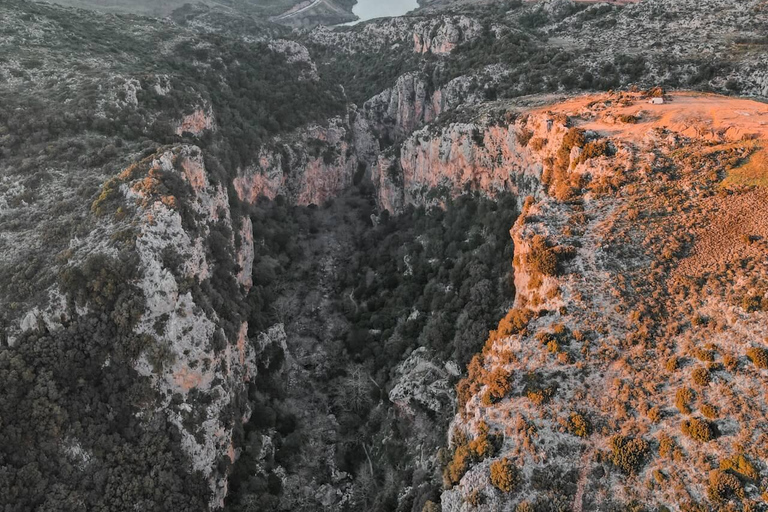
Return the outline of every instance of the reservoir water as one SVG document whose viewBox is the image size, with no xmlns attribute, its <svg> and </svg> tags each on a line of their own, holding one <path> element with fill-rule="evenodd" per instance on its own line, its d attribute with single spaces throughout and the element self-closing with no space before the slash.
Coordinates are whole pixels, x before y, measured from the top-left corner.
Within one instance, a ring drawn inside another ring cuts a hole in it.
<svg viewBox="0 0 768 512">
<path fill-rule="evenodd" d="M 376 18 L 401 16 L 418 7 L 417 0 L 358 0 L 357 4 L 353 6 L 353 13 L 361 19 L 350 24 L 352 24 Z"/>
</svg>

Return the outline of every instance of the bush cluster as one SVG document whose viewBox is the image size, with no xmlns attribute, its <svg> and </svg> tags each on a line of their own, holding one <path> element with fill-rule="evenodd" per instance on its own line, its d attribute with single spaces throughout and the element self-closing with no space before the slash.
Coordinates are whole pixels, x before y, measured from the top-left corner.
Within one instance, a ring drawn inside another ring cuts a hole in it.
<svg viewBox="0 0 768 512">
<path fill-rule="evenodd" d="M 490 465 L 490 478 L 492 485 L 503 492 L 508 493 L 513 492 L 519 484 L 520 477 L 519 472 L 511 460 L 507 458 L 494 461 Z"/>
<path fill-rule="evenodd" d="M 587 419 L 582 415 L 578 413 L 572 413 L 569 418 L 567 427 L 569 432 L 574 435 L 585 438 L 588 437 L 591 431 L 591 426 Z"/>
<path fill-rule="evenodd" d="M 638 438 L 616 435 L 610 441 L 611 452 L 610 459 L 613 464 L 626 474 L 635 474 L 642 468 L 650 452 L 650 444 L 642 438 Z"/>
<path fill-rule="evenodd" d="M 762 347 L 752 347 L 748 349 L 746 354 L 750 361 L 756 366 L 761 369 L 768 369 L 768 350 Z"/>
<path fill-rule="evenodd" d="M 738 478 L 732 474 L 719 470 L 712 470 L 709 476 L 709 485 L 707 489 L 707 495 L 710 501 L 714 503 L 722 503 L 734 497 L 741 499 L 745 497 L 743 488 Z"/>
<path fill-rule="evenodd" d="M 677 408 L 681 413 L 685 414 L 689 414 L 693 411 L 690 406 L 691 402 L 695 399 L 695 393 L 691 389 L 686 387 L 682 387 L 677 390 L 675 398 L 675 404 Z"/>
<path fill-rule="evenodd" d="M 701 442 L 707 442 L 712 440 L 715 436 L 714 430 L 710 423 L 699 418 L 692 418 L 684 420 L 681 424 L 681 431 L 686 435 L 692 439 Z"/>
<path fill-rule="evenodd" d="M 549 246 L 545 237 L 541 235 L 536 235 L 531 239 L 529 252 L 525 255 L 526 259 L 526 263 L 534 277 L 547 276 L 555 276 L 558 272 L 558 258 L 557 254 L 553 248 Z"/>
<path fill-rule="evenodd" d="M 698 386 L 702 387 L 707 386 L 710 382 L 711 378 L 710 373 L 708 369 L 704 367 L 698 367 L 693 370 L 691 375 L 694 383 Z"/>
<path fill-rule="evenodd" d="M 720 470 L 734 473 L 738 476 L 747 480 L 753 481 L 757 481 L 760 476 L 759 472 L 752 462 L 743 454 L 739 453 L 730 458 L 721 460 L 719 466 Z"/>
</svg>

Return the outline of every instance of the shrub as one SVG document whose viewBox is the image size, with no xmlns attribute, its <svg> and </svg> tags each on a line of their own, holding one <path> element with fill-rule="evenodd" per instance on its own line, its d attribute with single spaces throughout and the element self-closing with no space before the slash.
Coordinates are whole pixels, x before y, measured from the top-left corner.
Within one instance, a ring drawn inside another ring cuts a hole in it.
<svg viewBox="0 0 768 512">
<path fill-rule="evenodd" d="M 701 412 L 705 417 L 709 419 L 713 419 L 717 418 L 718 412 L 717 414 L 717 409 L 713 406 L 708 404 L 704 404 L 706 405 L 701 406 L 700 410 Z"/>
<path fill-rule="evenodd" d="M 489 435 L 487 429 L 482 429 L 478 436 L 469 443 L 469 448 L 474 461 L 478 461 L 482 460 L 493 455 L 496 449 L 493 440 Z"/>
<path fill-rule="evenodd" d="M 477 507 L 483 503 L 483 497 L 478 489 L 473 489 L 466 495 L 465 499 L 466 503 L 473 507 Z"/>
<path fill-rule="evenodd" d="M 541 388 L 537 386 L 533 386 L 526 390 L 526 396 L 533 404 L 537 405 L 541 405 L 549 401 L 552 396 L 553 396 L 555 391 L 554 387 Z"/>
<path fill-rule="evenodd" d="M 678 369 L 679 367 L 679 360 L 677 356 L 672 356 L 666 361 L 665 366 L 668 371 L 672 372 Z"/>
<path fill-rule="evenodd" d="M 521 146 L 526 147 L 534 134 L 531 130 L 523 128 L 522 131 L 516 133 L 516 137 L 517 141 Z"/>
<path fill-rule="evenodd" d="M 557 274 L 558 266 L 558 260 L 556 252 L 548 244 L 544 236 L 540 235 L 535 235 L 531 241 L 531 245 L 530 250 L 526 256 L 526 261 L 534 275 L 553 276 Z"/>
<path fill-rule="evenodd" d="M 726 369 L 731 372 L 735 371 L 738 367 L 738 358 L 731 354 L 723 354 L 723 363 Z"/>
<path fill-rule="evenodd" d="M 487 347 L 497 340 L 521 332 L 528 324 L 533 317 L 532 311 L 528 309 L 523 309 L 515 308 L 510 310 L 499 323 L 496 330 L 491 330 L 486 347 Z"/>
<path fill-rule="evenodd" d="M 519 483 L 519 472 L 512 462 L 506 458 L 492 462 L 490 466 L 490 479 L 492 484 L 501 491 L 507 493 L 513 492 L 517 487 Z"/>
<path fill-rule="evenodd" d="M 662 434 L 659 440 L 659 456 L 666 458 L 673 458 L 677 450 L 677 446 L 674 440 L 666 434 Z"/>
<path fill-rule="evenodd" d="M 505 397 L 509 393 L 511 389 L 510 374 L 502 368 L 496 368 L 487 374 L 484 380 L 487 388 L 483 395 L 482 400 L 485 405 L 490 405 L 497 402 Z"/>
<path fill-rule="evenodd" d="M 691 388 L 683 387 L 678 389 L 676 393 L 675 404 L 679 411 L 684 414 L 690 414 L 692 411 L 689 404 L 695 399 L 695 395 Z"/>
<path fill-rule="evenodd" d="M 747 350 L 746 356 L 751 360 L 754 365 L 761 369 L 768 369 L 768 352 L 765 348 L 759 347 L 752 347 Z"/>
<path fill-rule="evenodd" d="M 683 421 L 681 425 L 681 429 L 683 433 L 692 439 L 701 442 L 707 442 L 714 439 L 714 432 L 712 427 L 708 421 L 697 418 L 691 418 Z"/>
<path fill-rule="evenodd" d="M 745 479 L 755 481 L 759 479 L 759 472 L 751 462 L 742 454 L 737 454 L 729 459 L 725 459 L 720 462 L 720 470 L 731 472 Z"/>
<path fill-rule="evenodd" d="M 530 147 L 535 151 L 539 151 L 544 148 L 547 142 L 547 140 L 543 138 L 539 137 L 534 137 L 536 138 L 531 139 L 529 143 Z"/>
<path fill-rule="evenodd" d="M 649 453 L 650 447 L 648 442 L 641 438 L 635 438 L 617 435 L 613 437 L 610 442 L 611 450 L 610 459 L 613 464 L 626 474 L 634 474 L 638 472 L 643 465 Z"/>
<path fill-rule="evenodd" d="M 460 445 L 455 450 L 453 458 L 446 468 L 446 475 L 451 483 L 455 484 L 459 482 L 468 469 L 471 459 L 471 453 L 469 447 L 466 445 Z"/>
<path fill-rule="evenodd" d="M 768 299 L 762 294 L 758 294 L 754 293 L 752 294 L 748 294 L 743 297 L 741 301 L 741 306 L 746 312 L 750 313 L 758 311 L 768 311 Z"/>
<path fill-rule="evenodd" d="M 695 348 L 692 352 L 694 357 L 704 362 L 714 362 L 715 359 L 714 354 L 712 351 L 701 348 Z"/>
<path fill-rule="evenodd" d="M 569 418 L 567 427 L 569 432 L 574 435 L 585 438 L 590 434 L 591 430 L 591 426 L 587 420 L 580 414 L 576 413 L 572 413 Z"/>
<path fill-rule="evenodd" d="M 494 436 L 489 435 L 489 428 L 487 424 L 483 422 L 478 426 L 479 434 L 473 440 L 468 441 L 465 434 L 459 430 L 454 431 L 453 441 L 455 446 L 453 457 L 444 470 L 444 476 L 453 484 L 457 484 L 469 468 L 470 464 L 481 460 L 485 458 L 493 456 L 497 448 L 495 444 L 496 440 Z"/>
<path fill-rule="evenodd" d="M 607 140 L 597 140 L 586 143 L 578 159 L 578 163 L 582 163 L 590 159 L 599 157 L 605 155 L 610 155 L 610 146 Z"/>
<path fill-rule="evenodd" d="M 710 374 L 706 367 L 699 367 L 694 369 L 692 373 L 692 379 L 695 384 L 702 387 L 707 386 L 710 382 Z"/>
<path fill-rule="evenodd" d="M 619 121 L 626 124 L 635 124 L 639 122 L 639 120 L 638 116 L 630 114 L 621 114 L 618 118 Z"/>
<path fill-rule="evenodd" d="M 744 492 L 741 483 L 737 477 L 729 473 L 718 470 L 712 470 L 709 476 L 709 486 L 707 490 L 707 495 L 710 501 L 714 503 L 721 503 L 726 501 L 733 497 L 744 498 Z"/>
<path fill-rule="evenodd" d="M 584 130 L 579 128 L 571 127 L 565 135 L 562 142 L 562 148 L 567 148 L 568 153 L 574 147 L 580 147 L 584 146 L 586 138 Z"/>
</svg>

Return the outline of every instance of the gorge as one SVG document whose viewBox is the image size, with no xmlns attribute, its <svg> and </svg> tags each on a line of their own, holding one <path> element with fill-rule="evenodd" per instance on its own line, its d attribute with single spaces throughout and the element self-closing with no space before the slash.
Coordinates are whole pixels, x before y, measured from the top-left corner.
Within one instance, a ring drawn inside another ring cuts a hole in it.
<svg viewBox="0 0 768 512">
<path fill-rule="evenodd" d="M 646 0 L 628 5 L 569 2 L 431 2 L 406 17 L 373 20 L 350 27 L 286 28 L 260 16 L 190 4 L 163 18 L 94 13 L 46 4 L 11 0 L 0 7 L 0 218 L 0 378 L 0 504 L 7 510 L 459 511 L 642 510 L 762 510 L 768 488 L 766 379 L 768 198 L 765 178 L 768 75 L 764 67 L 766 11 L 760 2 Z"/>
</svg>

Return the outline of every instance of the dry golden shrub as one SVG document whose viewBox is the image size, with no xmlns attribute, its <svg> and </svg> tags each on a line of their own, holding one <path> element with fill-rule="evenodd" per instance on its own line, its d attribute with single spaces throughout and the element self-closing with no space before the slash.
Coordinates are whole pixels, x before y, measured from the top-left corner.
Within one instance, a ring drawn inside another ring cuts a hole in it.
<svg viewBox="0 0 768 512">
<path fill-rule="evenodd" d="M 691 375 L 693 382 L 698 386 L 702 387 L 707 386 L 710 382 L 711 378 L 710 373 L 705 367 L 699 367 L 694 369 Z"/>
<path fill-rule="evenodd" d="M 482 397 L 483 404 L 488 405 L 494 404 L 504 398 L 510 392 L 511 388 L 510 373 L 501 367 L 497 367 L 492 372 L 487 372 L 483 381 L 486 386 L 486 389 Z"/>
<path fill-rule="evenodd" d="M 618 435 L 613 437 L 610 442 L 611 452 L 609 456 L 612 463 L 626 474 L 636 474 L 643 465 L 650 451 L 650 446 L 648 442 L 641 438 L 636 438 Z"/>
<path fill-rule="evenodd" d="M 714 432 L 712 427 L 708 421 L 697 418 L 685 419 L 681 424 L 681 431 L 686 435 L 692 439 L 701 442 L 707 442 L 714 439 Z"/>
<path fill-rule="evenodd" d="M 718 470 L 712 470 L 709 476 L 709 486 L 707 489 L 707 495 L 710 501 L 714 503 L 722 503 L 734 497 L 741 499 L 745 497 L 743 488 L 738 478 L 732 474 Z"/>
<path fill-rule="evenodd" d="M 710 420 L 715 419 L 719 416 L 717 410 L 714 406 L 707 404 L 701 406 L 700 410 L 703 416 Z"/>
<path fill-rule="evenodd" d="M 730 458 L 722 460 L 719 465 L 720 469 L 723 471 L 728 471 L 734 473 L 742 478 L 753 481 L 757 481 L 760 477 L 759 471 L 757 469 L 743 454 L 737 454 Z"/>
<path fill-rule="evenodd" d="M 572 413 L 569 418 L 567 424 L 567 428 L 570 433 L 579 437 L 583 437 L 584 438 L 588 437 L 591 431 L 591 426 L 587 419 L 582 415 L 578 413 Z"/>
<path fill-rule="evenodd" d="M 690 403 L 695 399 L 695 393 L 691 389 L 686 387 L 682 387 L 677 390 L 675 400 L 675 404 L 679 411 L 684 414 L 689 414 L 693 411 L 690 407 Z"/>
<path fill-rule="evenodd" d="M 531 241 L 530 246 L 530 250 L 526 255 L 526 263 L 534 276 L 553 276 L 557 274 L 558 266 L 558 260 L 557 255 L 553 249 L 548 244 L 545 237 L 541 235 L 535 235 Z"/>
<path fill-rule="evenodd" d="M 768 369 L 768 352 L 765 348 L 759 347 L 752 347 L 747 350 L 746 354 L 752 363 L 756 366 L 761 369 Z"/>
<path fill-rule="evenodd" d="M 511 460 L 504 458 L 499 460 L 492 462 L 490 466 L 490 478 L 492 485 L 503 492 L 508 493 L 513 492 L 519 484 L 519 472 Z"/>
</svg>

